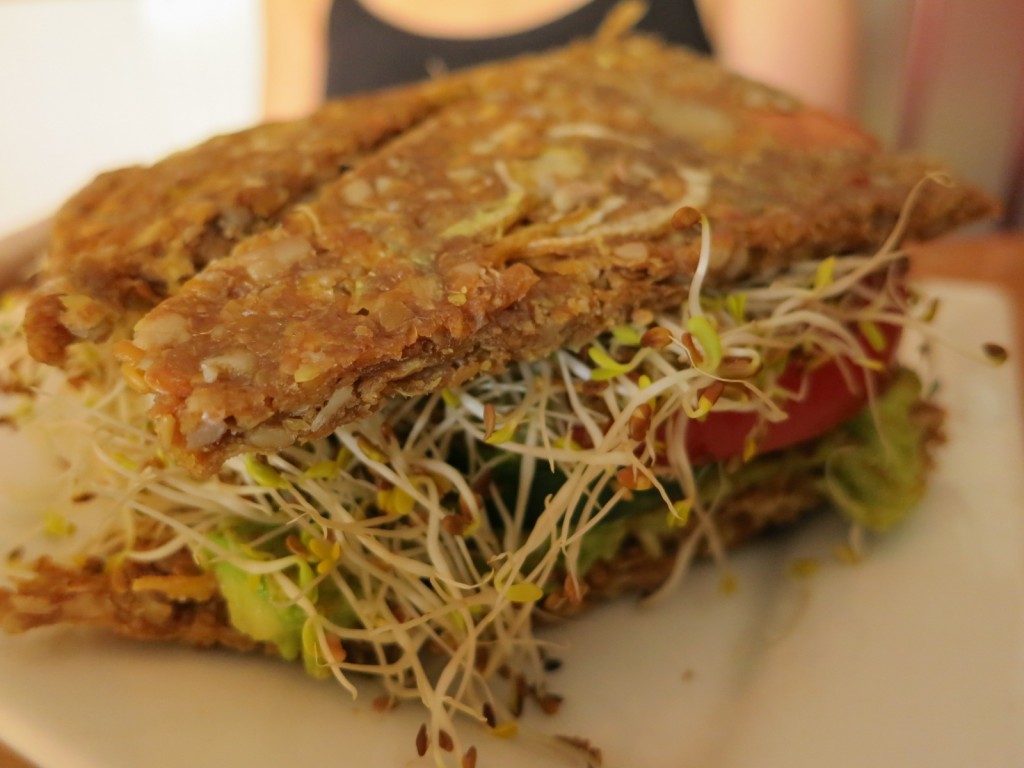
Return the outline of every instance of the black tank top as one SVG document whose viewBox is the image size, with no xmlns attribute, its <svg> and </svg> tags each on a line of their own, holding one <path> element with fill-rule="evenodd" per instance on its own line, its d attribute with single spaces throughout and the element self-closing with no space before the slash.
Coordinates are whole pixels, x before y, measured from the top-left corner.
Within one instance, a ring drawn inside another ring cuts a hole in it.
<svg viewBox="0 0 1024 768">
<path fill-rule="evenodd" d="M 423 79 L 428 75 L 428 68 L 436 65 L 453 70 L 486 61 L 554 48 L 593 34 L 610 11 L 621 0 L 592 0 L 578 9 L 547 24 L 525 31 L 493 38 L 470 39 L 423 36 L 397 28 L 371 13 L 356 0 L 334 0 L 330 13 L 327 97 L 333 97 Z M 666 41 L 683 45 L 704 53 L 711 54 L 711 47 L 700 20 L 693 0 L 650 0 L 648 12 L 638 25 L 638 29 L 656 34 Z"/>
</svg>

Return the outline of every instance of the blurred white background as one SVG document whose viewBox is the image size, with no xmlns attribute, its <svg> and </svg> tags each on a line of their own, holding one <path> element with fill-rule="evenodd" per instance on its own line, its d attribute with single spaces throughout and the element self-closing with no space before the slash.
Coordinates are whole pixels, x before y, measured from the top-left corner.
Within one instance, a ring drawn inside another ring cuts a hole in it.
<svg viewBox="0 0 1024 768">
<path fill-rule="evenodd" d="M 211 134 L 243 127 L 259 119 L 262 94 L 262 40 L 260 0 L 0 0 L 0 233 L 9 232 L 46 215 L 67 196 L 104 169 L 153 160 L 170 151 L 198 142 Z"/>
<path fill-rule="evenodd" d="M 0 0 L 0 233 L 10 232 L 47 215 L 61 200 L 105 168 L 151 160 L 213 134 L 240 127 L 260 119 L 263 56 L 260 0 Z M 858 117 L 890 146 L 906 145 L 951 162 L 958 171 L 1003 199 L 1008 199 L 1013 167 L 1020 170 L 1024 106 L 1024 3 L 1020 0 L 862 0 L 862 69 Z"/>
</svg>

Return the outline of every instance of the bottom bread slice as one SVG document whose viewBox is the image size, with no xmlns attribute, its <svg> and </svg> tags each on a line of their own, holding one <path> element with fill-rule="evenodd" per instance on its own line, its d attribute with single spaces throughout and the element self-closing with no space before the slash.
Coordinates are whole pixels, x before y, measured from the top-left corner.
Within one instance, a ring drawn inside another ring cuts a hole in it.
<svg viewBox="0 0 1024 768">
<path fill-rule="evenodd" d="M 140 561 L 125 557 L 87 557 L 71 565 L 43 557 L 30 565 L 30 575 L 16 579 L 11 588 L 0 588 L 0 628 L 12 634 L 50 625 L 96 626 L 136 640 L 175 642 L 204 648 L 218 646 L 241 652 L 257 651 L 277 656 L 275 644 L 257 641 L 232 625 L 229 610 L 214 575 L 201 567 L 190 549 L 183 548 L 157 561 Z M 694 518 L 686 525 L 656 539 L 625 534 L 612 555 L 596 559 L 583 574 L 584 586 L 568 596 L 562 582 L 556 579 L 537 607 L 542 616 L 577 616 L 601 602 L 625 595 L 648 593 L 660 587 L 676 565 L 680 546 L 702 522 Z M 817 471 L 782 473 L 719 500 L 714 511 L 715 540 L 728 550 L 750 542 L 761 534 L 786 527 L 829 504 Z M 912 408 L 912 418 L 920 429 L 920 449 L 930 465 L 935 448 L 943 441 L 944 410 L 930 401 L 920 400 Z M 135 542 L 137 550 L 154 549 L 164 543 L 154 533 Z M 345 648 L 351 658 L 368 656 L 357 647 Z M 702 554 L 710 554 L 705 543 Z"/>
</svg>

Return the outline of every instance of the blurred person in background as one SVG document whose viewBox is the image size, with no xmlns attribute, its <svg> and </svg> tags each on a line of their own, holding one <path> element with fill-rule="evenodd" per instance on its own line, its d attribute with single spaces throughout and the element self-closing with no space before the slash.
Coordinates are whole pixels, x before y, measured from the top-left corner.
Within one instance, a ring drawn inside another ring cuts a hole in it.
<svg viewBox="0 0 1024 768">
<path fill-rule="evenodd" d="M 264 0 L 266 42 L 265 114 L 268 119 L 287 119 L 308 114 L 324 99 L 422 79 L 432 73 L 554 47 L 592 35 L 619 0 L 374 0 Z M 843 116 L 852 113 L 856 82 L 858 22 L 854 0 L 649 0 L 647 11 L 636 28 L 713 56 L 728 68 L 776 86 L 811 103 Z"/>
</svg>

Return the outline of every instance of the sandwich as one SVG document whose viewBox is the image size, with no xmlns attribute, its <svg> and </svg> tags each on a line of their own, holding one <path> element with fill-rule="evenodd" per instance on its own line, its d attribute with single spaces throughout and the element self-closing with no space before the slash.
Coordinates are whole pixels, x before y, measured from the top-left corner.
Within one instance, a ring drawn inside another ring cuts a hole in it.
<svg viewBox="0 0 1024 768">
<path fill-rule="evenodd" d="M 5 424 L 44 452 L 54 477 L 44 530 L 76 547 L 71 558 L 31 557 L 29 545 L 9 554 L 18 577 L 0 592 L 0 626 L 13 633 L 53 624 L 96 625 L 135 638 L 260 652 L 302 662 L 310 673 L 348 686 L 365 674 L 381 679 L 383 706 L 413 700 L 426 709 L 414 749 L 472 766 L 477 750 L 459 734 L 465 717 L 507 734 L 524 702 L 555 710 L 539 626 L 623 593 L 655 595 L 676 584 L 696 557 L 715 560 L 729 584 L 727 550 L 816 510 L 832 509 L 856 531 L 885 531 L 918 503 L 944 416 L 896 354 L 903 328 L 926 326 L 935 306 L 908 284 L 904 242 L 928 239 L 994 212 L 991 200 L 931 162 L 885 151 L 859 128 L 680 49 L 634 34 L 606 34 L 565 48 L 327 105 L 309 118 L 219 137 L 154 164 L 101 175 L 59 211 L 43 272 L 29 291 L 12 291 L 5 305 Z"/>
</svg>

